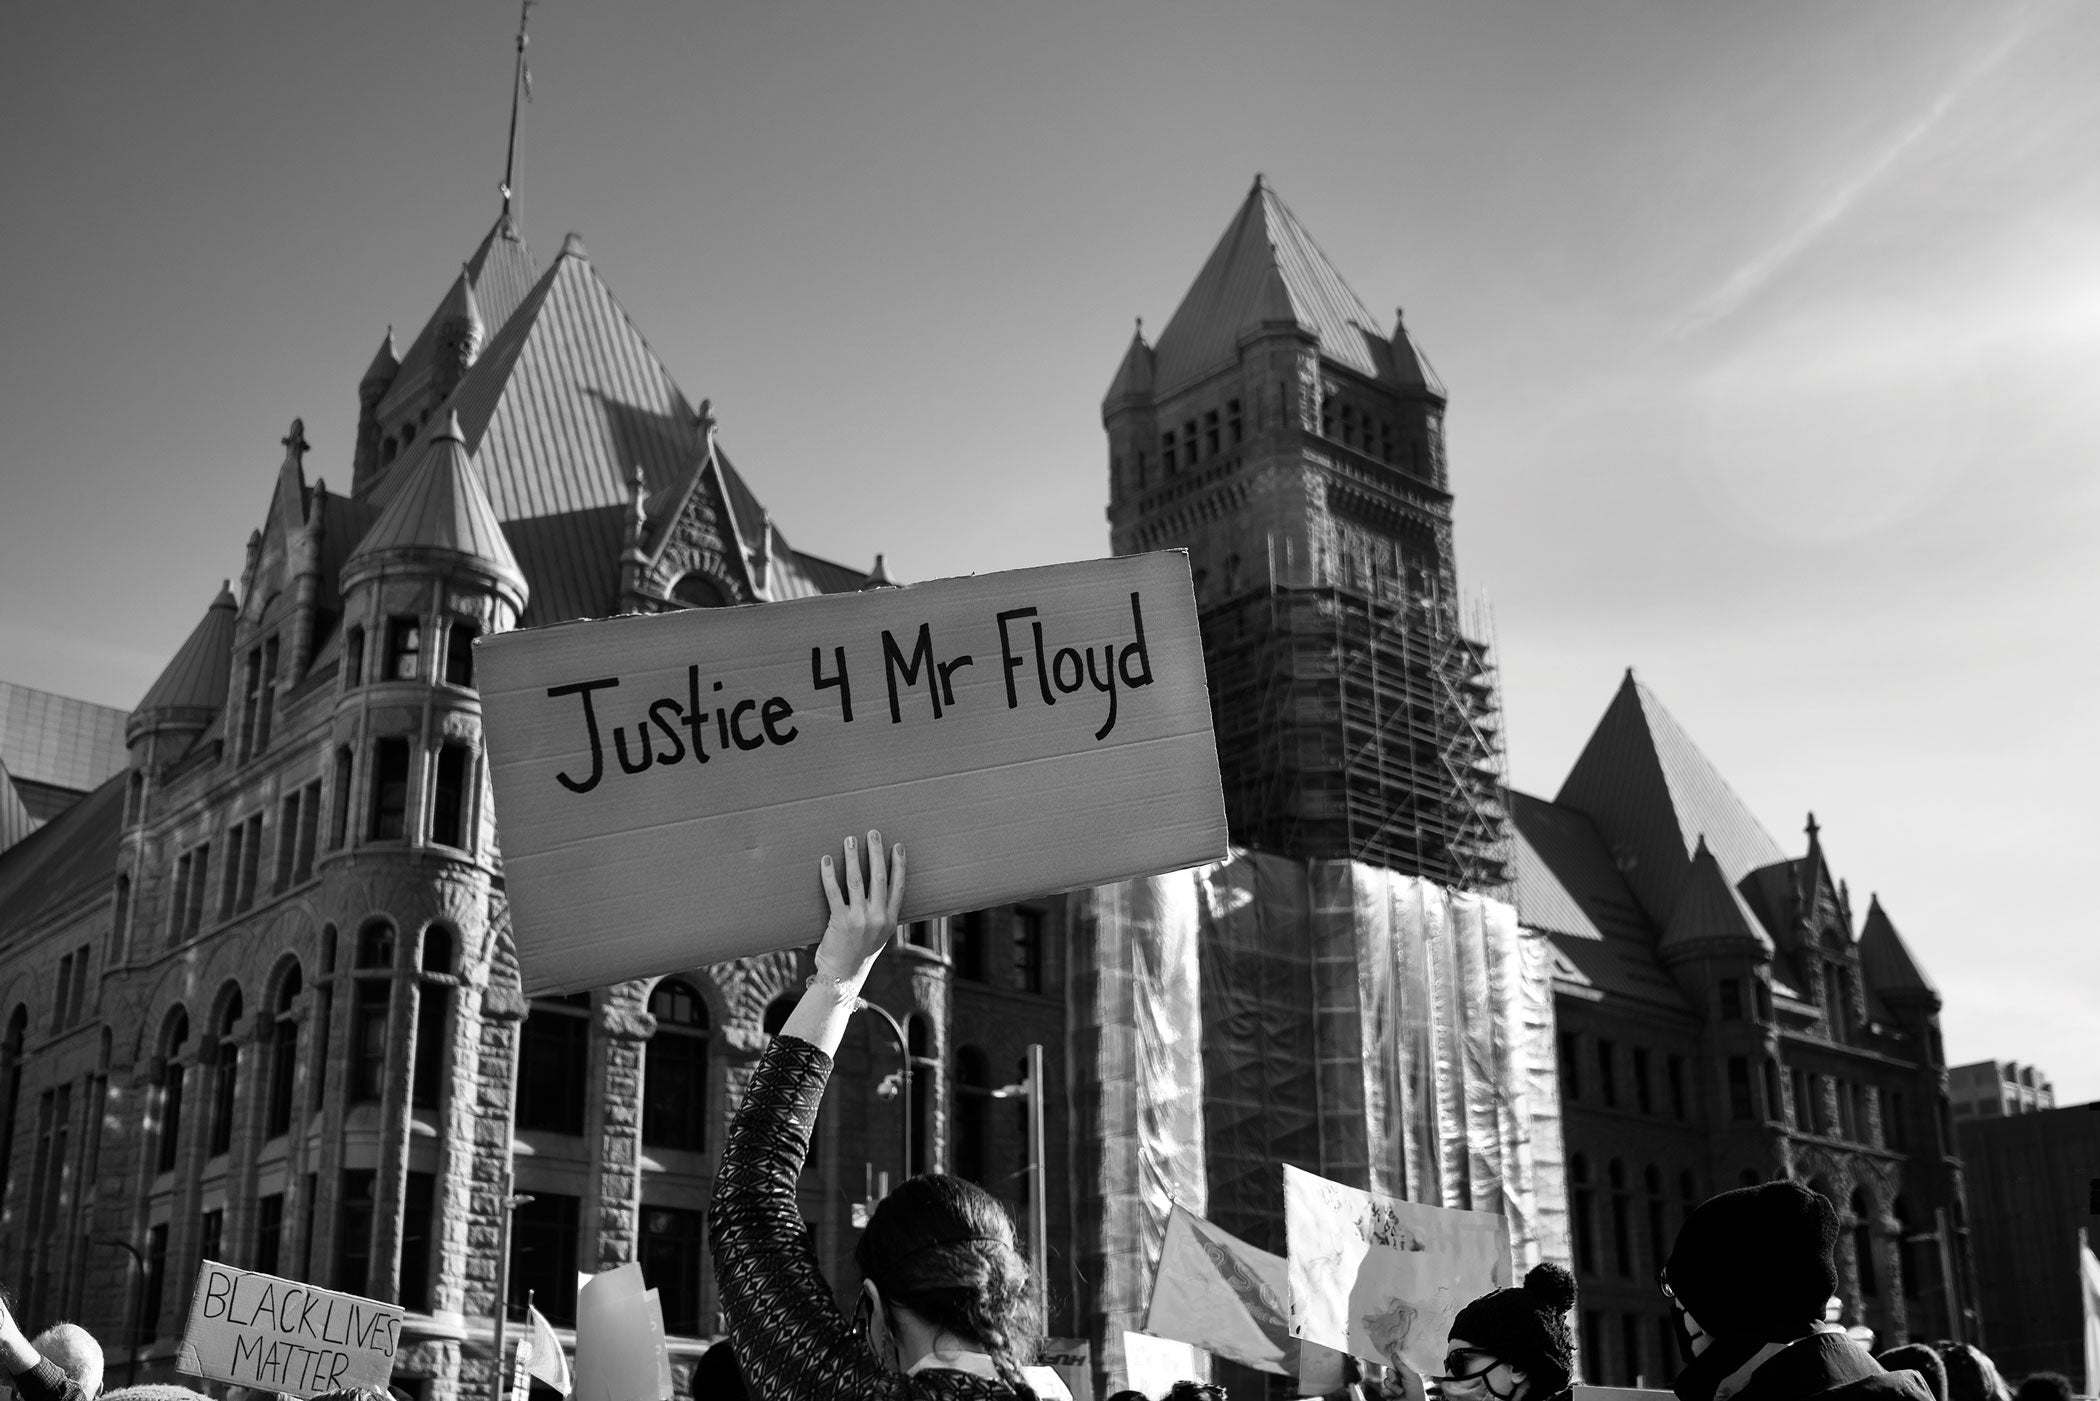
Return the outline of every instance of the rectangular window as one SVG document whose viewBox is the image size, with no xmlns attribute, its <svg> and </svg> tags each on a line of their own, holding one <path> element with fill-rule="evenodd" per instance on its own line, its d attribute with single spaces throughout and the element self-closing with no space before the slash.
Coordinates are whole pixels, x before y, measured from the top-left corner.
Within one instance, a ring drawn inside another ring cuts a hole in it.
<svg viewBox="0 0 2100 1401">
<path fill-rule="evenodd" d="M 195 937 L 202 928 L 207 889 L 209 884 L 210 860 L 210 843 L 200 845 L 193 850 L 187 901 L 183 924 L 183 936 L 185 940 Z"/>
<path fill-rule="evenodd" d="M 516 1095 L 517 1121 L 519 1128 L 575 1136 L 583 1133 L 589 1058 L 589 994 L 535 998 L 520 1030 L 519 1079 Z"/>
<path fill-rule="evenodd" d="M 189 882 L 191 877 L 192 853 L 185 852 L 178 857 L 172 882 L 167 940 L 170 946 L 181 941 L 185 924 Z"/>
<path fill-rule="evenodd" d="M 1768 1022 L 1774 1019 L 1771 988 L 1763 979 L 1754 979 L 1752 985 L 1755 998 L 1757 1015 L 1760 1020 Z"/>
<path fill-rule="evenodd" d="M 1015 990 L 1030 993 L 1041 993 L 1044 989 L 1044 914 L 1039 910 L 1021 908 L 1014 910 L 1011 930 L 1013 959 L 1012 985 Z"/>
<path fill-rule="evenodd" d="M 316 989 L 318 998 L 315 1019 L 315 1038 L 313 1044 L 321 1050 L 316 1057 L 314 1071 L 311 1077 L 311 1102 L 310 1113 L 318 1113 L 325 1104 L 328 1078 L 326 1059 L 330 1038 L 334 992 L 332 987 L 322 986 Z"/>
<path fill-rule="evenodd" d="M 258 754 L 267 750 L 272 732 L 279 654 L 279 639 L 273 635 L 263 645 L 253 752 Z"/>
<path fill-rule="evenodd" d="M 430 1306 L 430 1271 L 434 1194 L 434 1175 L 412 1170 L 406 1173 L 400 1243 L 399 1301 L 405 1308 L 428 1313 Z"/>
<path fill-rule="evenodd" d="M 272 1025 L 270 1076 L 266 1117 L 266 1138 L 277 1138 L 287 1133 L 291 1125 L 294 1097 L 298 1043 L 298 1022 L 290 1016 L 282 1016 Z"/>
<path fill-rule="evenodd" d="M 1719 1002 L 1721 1019 L 1725 1021 L 1739 1021 L 1743 1018 L 1742 985 L 1739 979 L 1725 978 L 1720 980 L 1718 987 Z"/>
<path fill-rule="evenodd" d="M 315 781 L 308 784 L 302 791 L 292 876 L 293 883 L 303 883 L 311 877 L 314 861 L 321 801 L 321 783 Z"/>
<path fill-rule="evenodd" d="M 150 1227 L 145 1263 L 145 1279 L 143 1283 L 140 1313 L 141 1335 L 147 1337 L 158 1337 L 165 1296 L 164 1289 L 168 1250 L 169 1227 L 165 1222 Z"/>
<path fill-rule="evenodd" d="M 223 1248 L 224 1208 L 203 1212 L 200 1222 L 200 1259 L 224 1263 Z"/>
<path fill-rule="evenodd" d="M 579 1199 L 574 1196 L 533 1190 L 532 1200 L 518 1207 L 513 1217 L 509 1279 L 509 1316 L 516 1321 L 524 1321 L 527 1296 L 530 1292 L 535 1307 L 553 1324 L 571 1327 L 575 1320 L 576 1271 Z"/>
<path fill-rule="evenodd" d="M 1811 1074 L 1809 1078 L 1811 1126 L 1814 1133 L 1829 1136 L 1834 1128 L 1831 1106 L 1825 1088 L 1831 1084 L 1828 1077 Z"/>
<path fill-rule="evenodd" d="M 301 794 L 295 792 L 285 796 L 281 801 L 276 836 L 272 893 L 279 894 L 288 889 L 292 881 L 300 819 Z"/>
<path fill-rule="evenodd" d="M 262 841 L 263 818 L 259 812 L 250 816 L 241 830 L 241 847 L 239 855 L 239 868 L 235 885 L 234 904 L 236 912 L 244 911 L 252 907 L 255 895 Z"/>
<path fill-rule="evenodd" d="M 1581 1315 L 1580 1332 L 1581 1336 L 1582 1368 L 1585 1377 L 1593 1375 L 1601 1379 L 1606 1375 L 1601 1317 L 1597 1310 L 1582 1310 Z"/>
<path fill-rule="evenodd" d="M 68 952 L 60 961 L 49 1032 L 54 1035 L 66 1027 L 66 1016 L 70 998 L 70 988 L 73 977 L 73 955 Z"/>
<path fill-rule="evenodd" d="M 368 1293 L 375 1200 L 376 1172 L 369 1169 L 343 1171 L 338 1221 L 338 1246 L 334 1288 L 345 1293 L 364 1295 Z"/>
<path fill-rule="evenodd" d="M 334 774 L 334 798 L 330 850 L 343 848 L 347 840 L 352 798 L 353 758 L 352 751 L 346 747 L 337 750 Z"/>
<path fill-rule="evenodd" d="M 1847 1140 L 1857 1141 L 1858 1137 L 1852 1085 L 1840 1079 L 1834 1081 L 1835 1096 L 1837 1104 L 1839 1136 Z"/>
<path fill-rule="evenodd" d="M 982 983 L 986 980 L 984 948 L 984 916 L 982 912 L 970 912 L 953 917 L 950 927 L 950 949 L 954 975 L 959 979 Z"/>
<path fill-rule="evenodd" d="M 352 1078 L 351 1103 L 379 1102 L 384 1095 L 389 1007 L 392 989 L 390 979 L 364 978 L 356 982 L 352 1032 Z"/>
<path fill-rule="evenodd" d="M 359 685 L 363 677 L 365 633 L 362 627 L 352 627 L 346 635 L 343 666 L 344 689 L 353 689 Z"/>
<path fill-rule="evenodd" d="M 228 919 L 235 912 L 240 871 L 243 865 L 246 831 L 245 824 L 236 823 L 229 828 L 227 835 L 227 858 L 221 876 L 217 915 L 220 920 Z"/>
<path fill-rule="evenodd" d="M 1345 445 L 1354 447 L 1357 441 L 1356 414 L 1353 406 L 1345 404 L 1341 407 L 1340 415 L 1342 439 Z"/>
<path fill-rule="evenodd" d="M 1783 1101 L 1779 1066 L 1776 1060 L 1767 1057 L 1764 1063 L 1764 1092 L 1765 1096 L 1764 1117 L 1767 1121 L 1780 1122 L 1784 1120 Z"/>
<path fill-rule="evenodd" d="M 1204 440 L 1207 454 L 1214 456 L 1221 451 L 1222 443 L 1219 411 L 1211 410 L 1204 414 Z"/>
<path fill-rule="evenodd" d="M 1890 1147 L 1898 1152 L 1907 1151 L 1909 1146 L 1909 1135 L 1904 1116 L 1904 1098 L 1901 1092 L 1893 1090 L 1884 1090 L 1883 1118 L 1885 1134 Z"/>
<path fill-rule="evenodd" d="M 703 1248 L 705 1219 L 702 1211 L 653 1206 L 645 1203 L 641 1210 L 639 1260 L 645 1278 L 659 1291 L 666 1333 L 689 1337 L 701 1335 L 701 1287 L 704 1270 Z"/>
<path fill-rule="evenodd" d="M 1237 399 L 1228 401 L 1227 408 L 1228 429 L 1230 443 L 1236 446 L 1243 442 L 1243 419 L 1241 401 Z"/>
<path fill-rule="evenodd" d="M 258 1200 L 257 1232 L 253 1267 L 260 1272 L 273 1275 L 279 1273 L 283 1226 L 284 1193 L 280 1192 L 263 1196 Z"/>
<path fill-rule="evenodd" d="M 434 798 L 432 808 L 430 839 L 434 844 L 463 849 L 467 847 L 467 791 L 472 751 L 464 744 L 449 741 L 441 746 L 436 767 Z"/>
<path fill-rule="evenodd" d="M 478 627 L 470 623 L 455 619 L 449 626 L 446 654 L 445 680 L 448 684 L 464 687 L 473 687 L 473 644 L 479 633 Z"/>
<path fill-rule="evenodd" d="M 441 984 L 427 983 L 420 988 L 412 1081 L 412 1104 L 418 1108 L 438 1109 L 440 1102 L 447 1058 L 446 1051 L 449 1036 L 449 1014 L 450 989 Z"/>
<path fill-rule="evenodd" d="M 1586 1185 L 1577 1185 L 1572 1190 L 1575 1264 L 1578 1270 L 1586 1274 L 1594 1274 L 1597 1268 L 1594 1211 L 1594 1191 Z"/>
<path fill-rule="evenodd" d="M 1632 1071 L 1636 1101 L 1639 1112 L 1645 1115 L 1653 1113 L 1653 1091 L 1651 1081 L 1651 1059 L 1649 1050 L 1644 1047 L 1636 1047 L 1631 1050 Z"/>
<path fill-rule="evenodd" d="M 1199 459 L 1197 423 L 1192 419 L 1184 422 L 1182 445 L 1184 457 L 1189 466 L 1194 466 Z"/>
<path fill-rule="evenodd" d="M 411 616 L 396 616 L 389 619 L 387 629 L 387 653 L 384 680 L 412 681 L 418 679 L 421 647 L 421 627 L 419 618 Z"/>
<path fill-rule="evenodd" d="M 1640 1387 L 1646 1384 L 1641 1371 L 1641 1346 L 1639 1334 L 1640 1316 L 1630 1313 L 1622 1316 L 1622 1374 L 1623 1384 L 1628 1387 Z"/>
<path fill-rule="evenodd" d="M 1617 1107 L 1617 1093 L 1615 1059 L 1615 1042 L 1601 1038 L 1597 1043 L 1597 1062 L 1600 1098 L 1606 1107 Z"/>
<path fill-rule="evenodd" d="M 1170 475 L 1175 473 L 1177 469 L 1176 447 L 1174 434 L 1170 431 L 1162 433 L 1161 450 L 1163 470 Z"/>
<path fill-rule="evenodd" d="M 1756 1117 L 1748 1058 L 1741 1056 L 1732 1056 L 1727 1059 L 1728 1090 L 1731 1118 L 1738 1121 L 1750 1120 Z"/>
<path fill-rule="evenodd" d="M 1579 1040 L 1576 1033 L 1563 1031 L 1558 1037 L 1559 1064 L 1563 1094 L 1567 1100 L 1579 1100 L 1582 1096 L 1582 1083 Z"/>
<path fill-rule="evenodd" d="M 1808 1130 L 1811 1124 L 1811 1100 L 1807 1075 L 1803 1069 L 1794 1068 L 1789 1075 L 1793 1101 L 1792 1126 L 1800 1130 Z"/>
<path fill-rule="evenodd" d="M 245 762 L 255 751 L 254 739 L 261 675 L 261 650 L 257 648 L 250 651 L 245 661 L 243 672 L 242 700 L 236 751 L 236 762 Z"/>
<path fill-rule="evenodd" d="M 404 738 L 383 738 L 374 743 L 372 786 L 368 840 L 398 840 L 406 836 L 406 817 L 409 781 L 410 755 L 409 742 Z"/>
</svg>

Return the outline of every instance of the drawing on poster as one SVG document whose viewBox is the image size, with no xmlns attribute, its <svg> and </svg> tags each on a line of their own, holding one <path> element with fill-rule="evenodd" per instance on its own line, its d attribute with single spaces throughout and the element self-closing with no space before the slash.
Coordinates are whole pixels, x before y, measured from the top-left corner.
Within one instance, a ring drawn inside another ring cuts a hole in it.
<svg viewBox="0 0 2100 1401">
<path fill-rule="evenodd" d="M 1453 1318 L 1466 1303 L 1510 1281 L 1508 1222 L 1498 1214 L 1456 1210 L 1397 1200 L 1346 1187 L 1287 1166 L 1285 1180 L 1291 1334 L 1358 1356 L 1381 1358 L 1425 1378 L 1439 1371 Z"/>
</svg>

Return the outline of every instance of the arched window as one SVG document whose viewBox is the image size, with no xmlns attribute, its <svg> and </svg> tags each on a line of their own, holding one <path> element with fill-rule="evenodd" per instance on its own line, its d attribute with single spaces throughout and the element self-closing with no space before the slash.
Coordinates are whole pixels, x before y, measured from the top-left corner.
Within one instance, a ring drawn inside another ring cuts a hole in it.
<svg viewBox="0 0 2100 1401">
<path fill-rule="evenodd" d="M 299 965 L 295 961 L 283 976 L 278 988 L 270 1039 L 271 1050 L 269 1096 L 266 1114 L 266 1138 L 275 1138 L 288 1133 L 292 1121 L 299 1041 L 299 1025 L 294 1012 L 296 1000 L 301 992 L 302 980 Z"/>
<path fill-rule="evenodd" d="M 1594 1191 L 1591 1184 L 1590 1166 L 1586 1155 L 1578 1152 L 1570 1159 L 1570 1175 L 1574 1238 L 1574 1255 L 1577 1270 L 1587 1274 L 1596 1272 L 1596 1254 L 1594 1208 Z"/>
<path fill-rule="evenodd" d="M 584 1132 L 586 1089 L 589 1071 L 590 993 L 535 997 L 520 1030 L 519 1082 L 516 1097 L 517 1124 L 522 1129 L 576 1136 Z"/>
<path fill-rule="evenodd" d="M 939 1061 L 932 1055 L 932 1040 L 926 1016 L 915 1012 L 905 1018 L 908 1051 L 912 1062 L 910 1115 L 912 1122 L 912 1134 L 910 1171 L 914 1176 L 929 1171 L 931 1163 L 930 1153 L 934 1129 L 934 1096 L 938 1088 Z"/>
<path fill-rule="evenodd" d="M 363 926 L 359 934 L 356 964 L 357 969 L 391 969 L 394 963 L 395 951 L 395 932 L 392 925 L 382 920 L 374 920 Z"/>
<path fill-rule="evenodd" d="M 732 600 L 722 586 L 704 573 L 693 571 L 681 576 L 671 588 L 671 598 L 687 607 L 708 608 L 729 606 Z"/>
<path fill-rule="evenodd" d="M 444 925 L 433 925 L 425 932 L 421 963 L 422 970 L 427 973 L 449 974 L 453 972 L 454 944 L 451 932 Z"/>
<path fill-rule="evenodd" d="M 1855 1220 L 1853 1231 L 1857 1276 L 1860 1291 L 1863 1297 L 1879 1297 L 1879 1285 L 1872 1225 L 1873 1210 L 1864 1189 L 1855 1189 L 1851 1199 L 1851 1210 Z"/>
<path fill-rule="evenodd" d="M 225 996 L 213 1047 L 214 1059 L 212 1118 L 208 1141 L 207 1156 L 214 1157 L 227 1153 L 231 1147 L 238 1087 L 239 1047 L 236 1036 L 242 1012 L 242 1000 L 238 987 L 232 987 Z"/>
<path fill-rule="evenodd" d="M 990 1083 L 988 1060 L 984 1052 L 976 1046 L 960 1046 L 954 1053 L 953 1100 L 954 1132 L 954 1169 L 957 1176 L 984 1185 L 988 1170 Z"/>
<path fill-rule="evenodd" d="M 656 1029 L 646 1046 L 644 1079 L 643 1142 L 648 1146 L 695 1152 L 705 1147 L 707 1097 L 707 1058 L 710 1024 L 704 1000 L 692 985 L 680 979 L 664 979 L 652 991 L 647 1008 L 656 1020 Z"/>
<path fill-rule="evenodd" d="M 450 979 L 453 941 L 451 933 L 444 925 L 433 925 L 424 932 L 421 965 L 424 976 L 420 982 L 411 1083 L 411 1105 L 432 1110 L 440 1108 L 446 1075 L 453 995 Z"/>
<path fill-rule="evenodd" d="M 437 759 L 429 835 L 432 843 L 462 849 L 468 848 L 471 828 L 471 747 L 464 743 L 450 740 L 440 746 Z"/>
<path fill-rule="evenodd" d="M 164 1067 L 161 1079 L 161 1117 L 156 1159 L 157 1171 L 172 1171 L 178 1162 L 185 1068 L 177 1059 L 186 1047 L 189 1028 L 186 1012 L 178 1006 L 170 1014 L 165 1026 L 162 1048 Z"/>
</svg>

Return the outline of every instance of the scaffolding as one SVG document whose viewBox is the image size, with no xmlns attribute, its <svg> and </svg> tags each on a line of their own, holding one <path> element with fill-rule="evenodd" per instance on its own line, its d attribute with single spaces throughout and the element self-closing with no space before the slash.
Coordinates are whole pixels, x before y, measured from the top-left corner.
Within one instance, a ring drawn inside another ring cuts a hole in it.
<svg viewBox="0 0 2100 1401">
<path fill-rule="evenodd" d="M 1493 651 L 1440 592 L 1385 598 L 1339 586 L 1276 584 L 1205 609 L 1202 622 L 1227 813 L 1236 843 L 1301 859 L 1357 859 L 1466 891 L 1503 896 L 1510 877 L 1501 715 Z"/>
</svg>

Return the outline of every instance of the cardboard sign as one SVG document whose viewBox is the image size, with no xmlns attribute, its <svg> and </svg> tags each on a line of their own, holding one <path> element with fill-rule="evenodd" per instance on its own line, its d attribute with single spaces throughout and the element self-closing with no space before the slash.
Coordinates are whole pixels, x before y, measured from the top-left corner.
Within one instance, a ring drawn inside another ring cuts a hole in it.
<svg viewBox="0 0 2100 1401">
<path fill-rule="evenodd" d="M 1038 1348 L 1037 1366 L 1052 1373 L 1073 1401 L 1093 1401 L 1092 1370 L 1092 1344 L 1088 1338 L 1044 1338 Z M 1036 1385 L 1039 1397 L 1044 1395 L 1043 1387 Z M 1031 1374 L 1031 1385 L 1036 1384 Z"/>
<path fill-rule="evenodd" d="M 826 921 L 817 860 L 872 827 L 908 848 L 907 921 L 1198 864 L 1226 853 L 1226 825 L 1187 555 L 1170 552 L 751 606 L 606 619 L 503 634 L 477 642 L 476 666 L 515 937 L 527 992 L 580 989 L 813 942 Z"/>
<path fill-rule="evenodd" d="M 1353 1355 L 1408 1368 L 1421 1378 L 1440 1371 L 1452 1320 L 1466 1304 L 1510 1282 L 1509 1227 L 1502 1215 L 1435 1207 L 1352 1189 L 1286 1165 L 1284 1171 L 1291 1333 Z"/>
<path fill-rule="evenodd" d="M 177 1359 L 178 1370 L 195 1377 L 303 1397 L 365 1385 L 385 1388 L 390 1378 L 404 1312 L 398 1307 L 205 1260 L 200 1265 L 186 1330 Z"/>
<path fill-rule="evenodd" d="M 1316 1343 L 1293 1338 L 1289 1331 L 1287 1265 L 1284 1258 L 1258 1249 L 1176 1204 L 1169 1217 L 1145 1319 L 1146 1334 L 1180 1341 L 1255 1369 L 1300 1378 L 1341 1384 L 1341 1357 Z"/>
<path fill-rule="evenodd" d="M 1150 1397 L 1164 1397 L 1178 1380 L 1204 1380 L 1208 1374 L 1208 1359 L 1191 1345 L 1128 1331 L 1123 1333 L 1125 1375 L 1124 1386 Z"/>
</svg>

